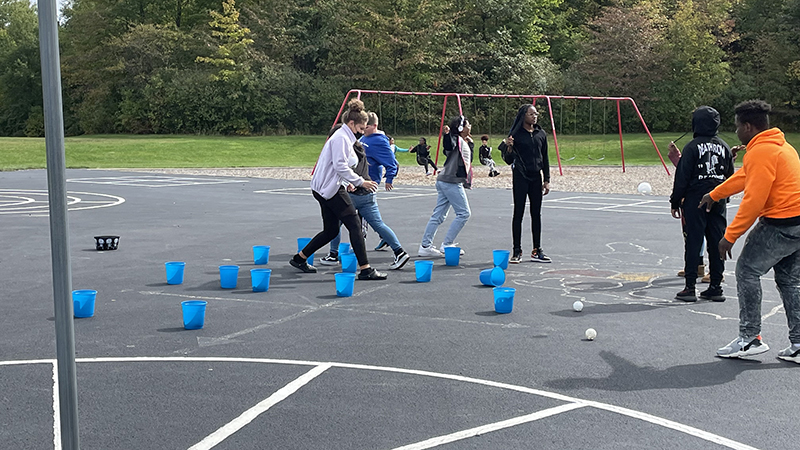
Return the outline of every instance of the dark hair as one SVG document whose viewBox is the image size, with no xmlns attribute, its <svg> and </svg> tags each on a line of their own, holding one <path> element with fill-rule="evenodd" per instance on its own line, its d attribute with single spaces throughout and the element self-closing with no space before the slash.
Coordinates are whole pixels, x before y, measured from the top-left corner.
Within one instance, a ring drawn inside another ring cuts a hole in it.
<svg viewBox="0 0 800 450">
<path fill-rule="evenodd" d="M 386 135 L 387 139 L 390 141 L 394 139 L 391 135 Z"/>
<path fill-rule="evenodd" d="M 348 102 L 348 110 L 343 114 L 342 118 L 342 122 L 345 123 L 352 121 L 357 124 L 367 123 L 368 118 L 368 114 L 364 110 L 364 104 L 361 100 L 353 99 Z"/>
<path fill-rule="evenodd" d="M 327 137 L 329 138 L 337 131 L 341 128 L 342 128 L 343 124 L 340 123 L 340 124 L 335 125 L 329 132 Z"/>
<path fill-rule="evenodd" d="M 771 110 L 771 105 L 762 100 L 749 100 L 735 105 L 735 113 L 740 123 L 748 123 L 760 130 L 764 130 L 769 128 L 769 114 Z"/>
<path fill-rule="evenodd" d="M 463 125 L 467 122 L 467 118 L 463 115 L 459 115 L 452 118 L 449 124 L 450 134 L 456 135 L 460 133 L 458 127 Z"/>
<path fill-rule="evenodd" d="M 427 143 L 427 141 L 425 137 L 420 137 L 420 141 L 421 139 L 426 145 Z"/>
<path fill-rule="evenodd" d="M 487 141 L 489 140 L 489 136 L 487 135 L 482 135 L 480 139 L 481 141 L 485 140 Z"/>
</svg>

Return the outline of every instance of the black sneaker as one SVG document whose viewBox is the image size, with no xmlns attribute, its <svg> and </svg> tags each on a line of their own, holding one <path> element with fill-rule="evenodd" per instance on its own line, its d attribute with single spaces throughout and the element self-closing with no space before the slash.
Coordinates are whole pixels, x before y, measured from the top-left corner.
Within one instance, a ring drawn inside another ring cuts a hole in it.
<svg viewBox="0 0 800 450">
<path fill-rule="evenodd" d="M 401 253 L 395 256 L 394 262 L 390 265 L 390 269 L 395 270 L 401 269 L 405 264 L 409 261 L 410 257 L 407 252 L 403 251 Z"/>
<path fill-rule="evenodd" d="M 366 269 L 362 269 L 358 275 L 358 280 L 385 280 L 388 278 L 388 274 L 380 272 L 375 269 L 371 267 Z"/>
<path fill-rule="evenodd" d="M 379 243 L 374 249 L 376 251 L 385 251 L 389 249 L 389 244 L 385 241 L 382 239 Z"/>
<path fill-rule="evenodd" d="M 513 255 L 514 256 L 510 256 L 509 263 L 514 264 L 518 264 L 521 262 L 522 254 L 521 250 L 519 251 L 515 251 Z"/>
<path fill-rule="evenodd" d="M 339 264 L 338 254 L 331 253 L 321 258 L 320 259 L 320 264 L 330 266 Z"/>
<path fill-rule="evenodd" d="M 548 256 L 544 254 L 541 248 L 537 248 L 532 251 L 531 257 L 531 261 L 535 262 L 544 263 L 551 263 L 552 261 Z"/>
<path fill-rule="evenodd" d="M 722 290 L 721 286 L 710 286 L 709 288 L 701 292 L 698 296 L 702 299 L 709 300 L 716 302 L 725 302 L 726 298 L 723 294 L 723 290 Z"/>
<path fill-rule="evenodd" d="M 302 260 L 299 256 L 295 255 L 289 262 L 291 266 L 292 266 L 306 273 L 317 273 L 317 269 L 313 266 L 308 264 L 306 260 Z"/>
<path fill-rule="evenodd" d="M 694 288 L 686 288 L 677 294 L 675 298 L 682 301 L 687 302 L 696 302 L 697 300 Z"/>
</svg>

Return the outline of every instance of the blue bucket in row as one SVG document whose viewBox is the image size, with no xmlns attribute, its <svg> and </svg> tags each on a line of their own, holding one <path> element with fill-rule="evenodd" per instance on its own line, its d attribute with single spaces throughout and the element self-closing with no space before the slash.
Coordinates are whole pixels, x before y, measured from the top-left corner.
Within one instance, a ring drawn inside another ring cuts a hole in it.
<svg viewBox="0 0 800 450">
<path fill-rule="evenodd" d="M 432 273 L 434 262 L 430 260 L 419 260 L 415 262 L 415 273 L 417 282 L 430 282 L 432 277 Z"/>
<path fill-rule="evenodd" d="M 510 256 L 510 250 L 493 250 L 493 262 L 494 266 L 501 267 L 504 271 L 508 269 L 509 260 Z"/>
<path fill-rule="evenodd" d="M 204 325 L 204 320 L 207 302 L 198 300 L 190 300 L 181 302 L 183 318 L 184 328 L 188 330 L 202 329 Z"/>
<path fill-rule="evenodd" d="M 220 279 L 220 284 L 221 288 L 226 289 L 235 289 L 237 285 L 238 274 L 239 266 L 237 265 L 219 265 Z"/>
<path fill-rule="evenodd" d="M 254 263 L 256 265 L 263 265 L 268 264 L 269 260 L 269 256 L 270 246 L 258 245 L 254 246 L 253 245 Z"/>
<path fill-rule="evenodd" d="M 250 269 L 251 276 L 251 280 L 252 288 L 253 292 L 264 292 L 268 291 L 269 287 L 270 280 L 271 274 L 271 269 Z"/>
<path fill-rule="evenodd" d="M 167 284 L 172 285 L 177 285 L 182 284 L 184 280 L 184 276 L 185 262 L 171 261 L 171 262 L 165 262 Z"/>
<path fill-rule="evenodd" d="M 88 318 L 93 316 L 95 311 L 95 305 L 97 290 L 83 289 L 81 290 L 76 290 L 72 291 L 73 309 L 74 317 L 79 318 Z"/>
<path fill-rule="evenodd" d="M 513 304 L 515 293 L 515 288 L 507 287 L 496 287 L 493 289 L 494 297 L 495 312 L 502 314 L 506 314 L 511 312 L 513 308 Z"/>
<path fill-rule="evenodd" d="M 313 238 L 297 238 L 298 248 L 298 253 L 304 249 L 308 244 L 311 240 Z M 308 264 L 313 266 L 314 259 L 314 255 L 313 253 L 310 255 L 306 255 L 307 257 L 307 262 Z"/>
<path fill-rule="evenodd" d="M 347 253 L 340 253 L 339 256 L 341 262 L 342 272 L 355 274 L 357 270 L 358 265 L 357 258 L 355 254 L 351 252 Z"/>
<path fill-rule="evenodd" d="M 340 297 L 350 297 L 353 295 L 354 287 L 354 282 L 356 277 L 356 273 L 343 272 L 341 273 L 336 273 L 335 277 L 336 295 Z"/>
</svg>

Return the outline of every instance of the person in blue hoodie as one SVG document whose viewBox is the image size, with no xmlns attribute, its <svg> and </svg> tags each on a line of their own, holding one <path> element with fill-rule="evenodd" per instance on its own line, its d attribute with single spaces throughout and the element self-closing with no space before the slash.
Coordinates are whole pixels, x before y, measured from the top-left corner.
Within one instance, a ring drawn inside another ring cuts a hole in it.
<svg viewBox="0 0 800 450">
<path fill-rule="evenodd" d="M 394 153 L 391 147 L 390 140 L 384 132 L 378 129 L 378 117 L 376 113 L 372 112 L 368 112 L 369 118 L 363 136 L 359 139 L 364 148 L 369 166 L 369 175 L 372 180 L 380 184 L 384 177 L 383 173 L 385 170 L 385 189 L 390 192 L 393 188 L 393 181 L 398 172 L 398 164 Z"/>
<path fill-rule="evenodd" d="M 724 268 L 724 263 L 715 244 L 722 239 L 727 225 L 725 201 L 716 202 L 709 211 L 697 208 L 703 196 L 722 183 L 734 173 L 733 156 L 729 145 L 718 136 L 718 130 L 720 126 L 720 115 L 714 108 L 707 106 L 700 106 L 693 112 L 692 119 L 693 139 L 684 146 L 675 174 L 673 189 L 670 199 L 672 216 L 678 219 L 684 218 L 685 249 L 684 260 L 685 288 L 676 295 L 676 299 L 689 302 L 697 301 L 695 289 L 698 273 L 696 269 L 701 261 L 700 251 L 704 239 L 711 244 L 707 246 L 710 274 L 710 287 L 699 294 L 701 298 L 719 302 L 725 301 L 721 286 Z M 674 153 L 677 149 L 674 142 L 670 142 L 669 149 Z"/>
</svg>

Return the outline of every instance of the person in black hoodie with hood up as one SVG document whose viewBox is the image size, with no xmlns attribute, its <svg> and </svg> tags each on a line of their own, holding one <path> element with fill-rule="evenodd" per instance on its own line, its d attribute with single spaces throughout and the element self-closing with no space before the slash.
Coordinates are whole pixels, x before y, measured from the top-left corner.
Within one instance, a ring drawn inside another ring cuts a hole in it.
<svg viewBox="0 0 800 450">
<path fill-rule="evenodd" d="M 522 255 L 521 240 L 522 225 L 525 209 L 526 199 L 530 197 L 530 208 L 533 243 L 531 261 L 550 264 L 551 260 L 541 249 L 541 209 L 543 195 L 548 195 L 550 178 L 547 139 L 546 133 L 538 124 L 538 111 L 533 104 L 525 104 L 520 107 L 508 136 L 498 147 L 505 162 L 512 165 L 512 180 L 514 205 L 512 223 L 513 252 L 509 262 L 520 263 Z"/>
<path fill-rule="evenodd" d="M 693 112 L 692 123 L 694 138 L 684 146 L 675 174 L 673 189 L 670 199 L 672 216 L 679 219 L 683 216 L 686 225 L 684 229 L 685 237 L 685 289 L 675 295 L 677 299 L 689 302 L 696 301 L 695 289 L 698 266 L 700 262 L 700 250 L 704 238 L 709 243 L 707 247 L 710 270 L 710 287 L 699 294 L 701 298 L 719 302 L 725 301 L 721 286 L 724 268 L 724 263 L 715 244 L 721 240 L 724 235 L 727 225 L 725 201 L 716 202 L 708 213 L 705 208 L 698 208 L 701 198 L 734 174 L 733 155 L 728 144 L 719 137 L 720 115 L 714 108 L 707 106 L 700 106 Z M 672 151 L 675 144 L 671 142 L 669 147 Z"/>
</svg>

